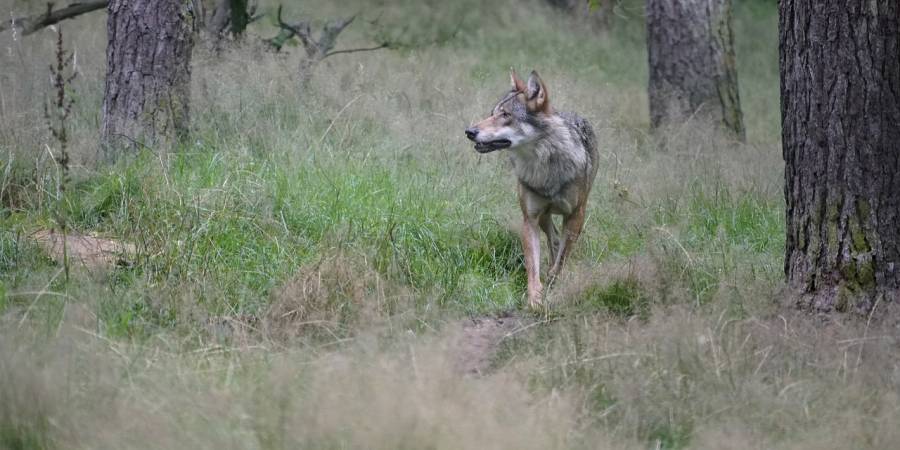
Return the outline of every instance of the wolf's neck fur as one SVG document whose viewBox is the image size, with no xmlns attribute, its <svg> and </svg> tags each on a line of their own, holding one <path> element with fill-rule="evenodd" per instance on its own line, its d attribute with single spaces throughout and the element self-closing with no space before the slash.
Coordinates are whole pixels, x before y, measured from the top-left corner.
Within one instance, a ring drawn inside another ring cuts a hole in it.
<svg viewBox="0 0 900 450">
<path fill-rule="evenodd" d="M 551 198 L 558 194 L 566 185 L 578 176 L 585 173 L 588 164 L 587 152 L 577 134 L 557 114 L 546 118 L 543 129 L 544 135 L 532 142 L 515 147 L 510 150 L 511 159 L 517 178 L 535 193 Z"/>
</svg>

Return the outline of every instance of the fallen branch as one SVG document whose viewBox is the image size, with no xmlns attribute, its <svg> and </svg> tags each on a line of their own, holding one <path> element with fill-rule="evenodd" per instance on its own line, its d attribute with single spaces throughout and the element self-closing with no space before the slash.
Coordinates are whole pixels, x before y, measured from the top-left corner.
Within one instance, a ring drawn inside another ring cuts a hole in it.
<svg viewBox="0 0 900 450">
<path fill-rule="evenodd" d="M 70 19 L 86 13 L 105 8 L 108 4 L 109 0 L 98 0 L 94 1 L 80 2 L 72 3 L 67 7 L 57 10 L 53 10 L 53 3 L 48 3 L 46 12 L 35 16 L 14 18 L 8 21 L 0 23 L 0 32 L 14 28 L 20 30 L 24 36 L 32 34 L 48 26 L 56 24 L 64 20 Z"/>
<path fill-rule="evenodd" d="M 358 52 L 371 51 L 387 48 L 390 46 L 385 43 L 378 46 L 366 48 L 344 49 L 327 53 L 325 56 L 326 57 L 332 56 L 337 54 Z"/>
</svg>

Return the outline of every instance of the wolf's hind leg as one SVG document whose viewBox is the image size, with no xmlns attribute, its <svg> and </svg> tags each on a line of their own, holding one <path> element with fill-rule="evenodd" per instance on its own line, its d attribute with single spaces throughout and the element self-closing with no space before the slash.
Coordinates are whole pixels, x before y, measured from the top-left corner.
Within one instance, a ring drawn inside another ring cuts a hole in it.
<svg viewBox="0 0 900 450">
<path fill-rule="evenodd" d="M 560 244 L 558 232 L 556 227 L 553 221 L 552 216 L 548 211 L 539 217 L 539 223 L 540 227 L 547 237 L 549 253 L 549 261 L 548 266 L 553 266 L 556 260 Z"/>
<path fill-rule="evenodd" d="M 564 237 L 554 263 L 549 272 L 549 279 L 555 279 L 561 270 L 565 260 L 575 243 L 578 239 L 582 230 L 585 218 L 585 205 L 581 205 L 571 214 L 563 219 L 563 231 Z"/>
</svg>

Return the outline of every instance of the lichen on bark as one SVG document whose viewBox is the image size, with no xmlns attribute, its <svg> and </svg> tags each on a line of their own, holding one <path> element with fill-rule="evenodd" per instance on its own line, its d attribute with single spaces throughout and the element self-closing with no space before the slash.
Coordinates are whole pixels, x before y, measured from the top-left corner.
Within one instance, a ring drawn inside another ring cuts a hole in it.
<svg viewBox="0 0 900 450">
<path fill-rule="evenodd" d="M 900 151 L 900 43 L 900 3 L 896 0 L 851 1 L 831 0 L 781 0 L 780 5 L 780 59 L 782 106 L 782 138 L 785 166 L 786 231 L 785 272 L 797 306 L 821 312 L 842 311 L 869 314 L 879 302 L 900 300 L 900 276 L 897 265 L 900 261 Z"/>
</svg>

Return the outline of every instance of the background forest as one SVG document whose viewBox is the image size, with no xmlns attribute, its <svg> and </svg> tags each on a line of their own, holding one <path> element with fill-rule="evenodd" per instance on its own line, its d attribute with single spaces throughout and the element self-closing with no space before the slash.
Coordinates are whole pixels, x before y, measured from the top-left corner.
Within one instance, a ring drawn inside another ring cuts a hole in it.
<svg viewBox="0 0 900 450">
<path fill-rule="evenodd" d="M 198 32 L 190 68 L 190 122 L 174 144 L 147 141 L 111 157 L 101 141 L 108 16 L 102 9 L 31 33 L 0 31 L 0 448 L 233 448 L 238 449 L 331 448 L 890 448 L 900 441 L 900 357 L 896 328 L 864 317 L 823 326 L 821 318 L 784 308 L 785 200 L 779 91 L 778 6 L 774 1 L 734 1 L 731 21 L 744 139 L 697 115 L 653 129 L 648 108 L 648 56 L 644 1 L 624 0 L 590 9 L 535 0 L 461 1 L 338 1 L 284 1 L 282 22 L 308 21 L 315 36 L 332 20 L 356 16 L 337 36 L 332 50 L 382 48 L 328 56 L 310 67 L 305 45 L 291 37 L 277 52 L 271 40 L 287 30 L 277 20 L 278 3 L 261 0 L 242 34 Z M 548 309 L 536 315 L 521 310 L 525 284 L 514 177 L 503 154 L 476 155 L 462 130 L 485 115 L 508 86 L 508 68 L 540 71 L 556 108 L 578 112 L 591 121 L 598 136 L 601 163 L 583 233 L 560 280 L 547 290 Z M 19 17 L 42 12 L 37 2 L 0 0 L 0 14 Z M 48 65 L 77 76 L 55 88 Z M 55 109 L 60 90 L 72 106 Z"/>
</svg>

